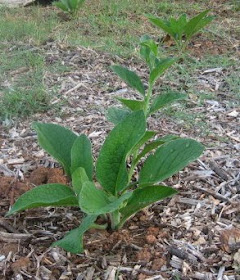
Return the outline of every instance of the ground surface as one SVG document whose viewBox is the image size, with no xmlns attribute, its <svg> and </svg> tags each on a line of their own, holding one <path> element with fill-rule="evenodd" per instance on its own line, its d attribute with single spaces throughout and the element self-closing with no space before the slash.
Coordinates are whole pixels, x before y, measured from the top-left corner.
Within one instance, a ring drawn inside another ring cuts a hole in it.
<svg viewBox="0 0 240 280">
<path fill-rule="evenodd" d="M 50 208 L 30 210 L 9 218 L 3 217 L 18 196 L 37 185 L 47 183 L 69 183 L 61 170 L 55 161 L 42 151 L 38 145 L 35 132 L 31 128 L 32 121 L 54 122 L 71 128 L 77 133 L 85 133 L 92 141 L 95 159 L 107 134 L 113 126 L 105 120 L 104 112 L 107 107 L 118 104 L 114 97 L 119 96 L 132 97 L 132 91 L 109 71 L 109 66 L 115 63 L 129 66 L 146 80 L 147 74 L 145 67 L 137 57 L 129 59 L 106 52 L 50 40 L 37 44 L 26 42 L 15 43 L 12 47 L 7 40 L 1 46 L 10 57 L 14 57 L 14 50 L 30 50 L 35 59 L 44 53 L 43 85 L 51 96 L 48 112 L 34 114 L 30 117 L 18 118 L 4 118 L 1 125 L 0 150 L 0 244 L 0 279 L 171 279 L 234 280 L 239 279 L 240 263 L 240 179 L 239 82 L 238 78 L 239 60 L 239 29 L 227 33 L 223 26 L 235 22 L 236 18 L 229 16 L 231 10 L 225 8 L 222 1 L 211 1 L 216 8 L 219 3 L 218 23 L 226 33 L 214 35 L 204 34 L 197 36 L 189 47 L 190 57 L 170 71 L 159 81 L 156 91 L 171 89 L 188 92 L 189 100 L 150 118 L 149 125 L 152 129 L 159 131 L 159 135 L 172 134 L 191 137 L 200 141 L 207 147 L 201 158 L 164 183 L 176 188 L 180 193 L 171 199 L 157 203 L 129 220 L 121 231 L 115 232 L 90 230 L 85 237 L 85 250 L 83 254 L 72 255 L 58 248 L 48 247 L 52 242 L 61 238 L 65 233 L 79 224 L 83 215 L 75 208 Z M 5 68 L 1 88 L 3 92 L 17 81 L 21 80 L 24 72 L 28 78 L 35 69 L 35 63 L 27 66 L 21 65 L 14 70 Z M 54 71 L 56 63 L 62 66 L 61 71 Z M 163 51 L 168 52 L 169 44 L 167 41 Z"/>
</svg>

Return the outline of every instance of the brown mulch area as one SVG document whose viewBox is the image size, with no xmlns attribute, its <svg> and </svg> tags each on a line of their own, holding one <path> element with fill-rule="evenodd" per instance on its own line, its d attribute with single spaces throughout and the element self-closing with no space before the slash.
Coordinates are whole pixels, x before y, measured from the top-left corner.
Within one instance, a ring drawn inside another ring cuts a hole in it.
<svg viewBox="0 0 240 280">
<path fill-rule="evenodd" d="M 108 70 L 109 65 L 114 63 L 129 65 L 145 78 L 146 72 L 144 67 L 135 61 L 125 61 L 120 58 L 83 48 L 71 48 L 49 42 L 43 48 L 47 56 L 46 63 L 50 64 L 58 61 L 67 66 L 72 70 L 60 74 L 46 73 L 45 82 L 48 88 L 58 88 L 58 94 L 51 102 L 55 104 L 63 101 L 59 117 L 51 111 L 44 114 L 35 114 L 33 118 L 2 126 L 0 140 L 0 203 L 1 207 L 0 230 L 0 279 L 88 279 L 182 279 L 219 280 L 224 279 L 239 280 L 240 258 L 240 171 L 240 155 L 239 110 L 229 108 L 228 103 L 233 97 L 227 85 L 228 69 L 219 68 L 200 70 L 196 77 L 199 90 L 207 89 L 216 94 L 216 100 L 205 100 L 201 108 L 191 96 L 187 102 L 189 114 L 200 113 L 206 116 L 204 120 L 209 126 L 210 132 L 208 136 L 201 136 L 199 128 L 188 130 L 184 125 L 161 114 L 150 119 L 149 126 L 163 135 L 171 133 L 194 138 L 205 144 L 206 149 L 201 158 L 165 182 L 178 190 L 179 194 L 172 198 L 155 204 L 129 220 L 122 230 L 115 232 L 100 230 L 90 230 L 85 237 L 85 250 L 83 254 L 75 255 L 67 253 L 61 249 L 49 247 L 52 242 L 59 239 L 68 231 L 78 225 L 83 215 L 77 208 L 45 208 L 29 210 L 9 218 L 3 218 L 10 206 L 19 195 L 36 185 L 53 182 L 68 183 L 66 178 L 57 164 L 38 147 L 36 134 L 31 128 L 31 121 L 53 122 L 72 128 L 75 132 L 88 134 L 93 144 L 95 158 L 104 139 L 112 127 L 105 119 L 104 114 L 105 109 L 116 103 L 113 98 L 118 95 L 129 97 L 130 93 L 128 88 Z M 175 106 L 176 110 L 182 108 Z"/>
</svg>

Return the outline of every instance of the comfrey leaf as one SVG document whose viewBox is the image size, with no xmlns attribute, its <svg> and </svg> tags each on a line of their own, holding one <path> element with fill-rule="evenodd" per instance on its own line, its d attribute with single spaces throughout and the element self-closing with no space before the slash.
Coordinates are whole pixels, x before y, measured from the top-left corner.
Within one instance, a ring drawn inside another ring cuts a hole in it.
<svg viewBox="0 0 240 280">
<path fill-rule="evenodd" d="M 163 137 L 156 139 L 156 140 L 149 143 L 145 145 L 143 149 L 136 158 L 133 164 L 136 165 L 140 160 L 142 158 L 148 153 L 152 151 L 162 145 L 166 143 L 174 140 L 179 139 L 179 137 L 174 135 L 165 135 L 167 136 Z"/>
<path fill-rule="evenodd" d="M 80 167 L 79 166 L 72 174 L 72 184 L 74 192 L 78 195 L 79 195 L 83 185 L 83 183 L 90 181 L 88 177 L 84 168 Z"/>
<path fill-rule="evenodd" d="M 58 246 L 64 249 L 65 250 L 75 254 L 83 252 L 83 235 L 93 224 L 97 218 L 97 216 L 95 215 L 88 215 L 83 219 L 81 224 L 79 227 L 68 232 L 64 238 L 60 240 L 53 243 L 52 246 Z"/>
<path fill-rule="evenodd" d="M 82 134 L 83 135 L 78 136 L 74 143 L 73 144 L 71 151 L 71 173 L 73 173 L 76 169 L 80 167 L 84 168 L 89 179 L 90 180 L 92 180 L 93 174 L 93 161 L 91 147 L 91 143 L 89 139 L 88 139 L 86 135 Z"/>
<path fill-rule="evenodd" d="M 129 152 L 143 136 L 146 130 L 146 122 L 145 117 L 143 111 L 138 111 L 130 114 L 112 130 L 106 139 L 99 154 L 96 167 L 96 172 L 97 178 L 100 183 L 104 189 L 114 195 L 118 192 L 123 190 L 127 186 L 128 180 L 128 174 L 126 168 L 126 158 Z"/>
<path fill-rule="evenodd" d="M 153 85 L 158 78 L 173 64 L 176 62 L 176 59 L 172 58 L 165 58 L 167 59 L 163 59 L 158 62 L 155 67 L 150 73 L 149 82 Z"/>
<path fill-rule="evenodd" d="M 140 78 L 135 72 L 128 70 L 128 69 L 118 65 L 113 65 L 115 66 L 111 66 L 111 69 L 125 82 L 131 87 L 134 89 L 136 89 L 141 95 L 145 96 L 145 91 L 144 86 Z"/>
<path fill-rule="evenodd" d="M 196 141 L 191 139 L 177 139 L 160 146 L 154 154 L 149 156 L 146 160 L 140 173 L 139 184 L 142 186 L 156 183 L 162 181 L 176 173 L 182 169 L 190 162 L 198 158 L 202 153 L 204 149 L 202 145 Z"/>
<path fill-rule="evenodd" d="M 83 185 L 79 198 L 79 205 L 82 211 L 88 214 L 101 215 L 101 214 L 110 213 L 118 209 L 123 202 L 129 198 L 132 194 L 132 192 L 128 192 L 118 198 L 107 195 L 103 190 L 99 189 L 97 189 L 93 183 L 89 182 L 85 182 Z"/>
<path fill-rule="evenodd" d="M 197 32 L 206 25 L 211 22 L 214 18 L 215 17 L 206 17 L 206 16 L 209 12 L 209 10 L 206 10 L 201 13 L 188 21 L 188 22 L 185 26 L 184 30 L 184 34 L 186 35 L 188 39 L 190 38 Z"/>
<path fill-rule="evenodd" d="M 174 38 L 175 38 L 176 34 L 172 28 L 171 27 L 168 21 L 165 21 L 158 17 L 151 15 L 147 15 L 147 17 L 150 21 L 151 22 L 155 25 L 160 28 L 164 31 L 170 35 Z"/>
<path fill-rule="evenodd" d="M 186 99 L 187 95 L 186 94 L 182 94 L 177 92 L 170 92 L 162 94 L 161 94 L 155 97 L 152 103 L 149 111 L 149 115 L 150 115 L 155 112 L 162 108 L 171 104 L 176 101 Z"/>
<path fill-rule="evenodd" d="M 177 193 L 177 191 L 169 187 L 163 186 L 147 186 L 143 188 L 138 188 L 134 190 L 132 196 L 128 199 L 127 203 L 120 211 L 122 215 L 121 225 L 122 224 L 124 224 L 127 219 L 134 214 L 147 206 L 152 204 L 153 203 L 163 199 L 167 197 L 169 197 Z"/>
<path fill-rule="evenodd" d="M 33 129 L 37 131 L 38 137 L 38 141 L 41 147 L 47 151 L 53 157 L 62 164 L 67 175 L 71 176 L 71 169 L 70 171 L 71 163 L 71 151 L 73 144 L 77 138 L 77 135 L 65 128 L 61 126 L 54 124 L 48 124 L 35 122 L 33 125 Z"/>
<path fill-rule="evenodd" d="M 41 185 L 32 189 L 20 196 L 6 216 L 8 216 L 20 211 L 28 209 L 46 206 L 78 206 L 78 201 L 76 196 L 72 189 L 67 186 L 59 184 L 47 184 L 45 185 Z"/>
<path fill-rule="evenodd" d="M 131 113 L 131 111 L 127 109 L 124 109 L 116 107 L 110 107 L 107 111 L 106 116 L 107 120 L 111 122 L 115 125 L 116 125 L 122 121 L 123 121 L 123 119 Z"/>
<path fill-rule="evenodd" d="M 131 110 L 134 111 L 142 110 L 144 108 L 145 102 L 143 101 L 137 100 L 125 99 L 121 98 L 117 98 L 120 102 Z"/>
</svg>

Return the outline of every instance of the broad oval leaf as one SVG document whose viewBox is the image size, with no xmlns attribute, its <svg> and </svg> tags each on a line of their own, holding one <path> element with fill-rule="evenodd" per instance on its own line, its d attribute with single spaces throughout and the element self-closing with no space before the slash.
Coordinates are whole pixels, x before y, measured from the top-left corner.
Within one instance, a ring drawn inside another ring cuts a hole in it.
<svg viewBox="0 0 240 280">
<path fill-rule="evenodd" d="M 76 196 L 72 189 L 65 185 L 59 184 L 47 184 L 45 185 L 41 185 L 32 189 L 28 191 L 18 198 L 6 216 L 8 216 L 20 211 L 28 209 L 46 206 L 78 206 L 78 201 Z"/>
<path fill-rule="evenodd" d="M 131 110 L 134 111 L 142 110 L 144 108 L 145 102 L 143 101 L 137 100 L 125 99 L 121 98 L 117 98 L 120 102 Z"/>
<path fill-rule="evenodd" d="M 149 156 L 146 160 L 140 173 L 139 184 L 143 186 L 156 183 L 164 180 L 171 176 L 185 167 L 190 162 L 198 158 L 202 153 L 204 149 L 202 145 L 196 141 L 191 139 L 176 139 L 165 144 L 158 148 L 154 154 Z"/>
<path fill-rule="evenodd" d="M 141 95 L 145 96 L 145 91 L 144 86 L 139 76 L 134 72 L 126 68 L 119 65 L 113 65 L 115 66 L 111 66 L 111 69 L 125 82 L 131 87 L 134 89 L 136 89 Z"/>
<path fill-rule="evenodd" d="M 144 146 L 144 148 L 139 154 L 136 158 L 133 164 L 136 165 L 140 160 L 143 157 L 148 153 L 162 145 L 166 143 L 167 142 L 178 139 L 180 137 L 173 135 L 166 135 L 166 136 L 156 139 L 156 140 L 149 143 Z"/>
<path fill-rule="evenodd" d="M 147 186 L 143 188 L 138 188 L 134 190 L 132 195 L 127 202 L 127 204 L 121 210 L 120 208 L 120 213 L 122 214 L 121 225 L 119 226 L 122 226 L 128 218 L 129 218 L 134 214 L 147 206 L 152 204 L 153 203 L 163 199 L 171 196 L 177 193 L 177 191 L 170 187 L 162 186 Z"/>
<path fill-rule="evenodd" d="M 93 160 L 91 148 L 91 143 L 89 139 L 88 139 L 86 135 L 82 134 L 83 135 L 78 136 L 74 143 L 73 143 L 71 151 L 71 173 L 73 173 L 77 168 L 82 167 L 84 168 L 89 179 L 91 182 L 93 175 Z"/>
<path fill-rule="evenodd" d="M 97 218 L 97 216 L 95 215 L 87 215 L 82 221 L 82 222 L 79 227 L 72 230 L 67 233 L 64 238 L 58 241 L 54 242 L 51 246 L 58 246 L 69 252 L 76 254 L 78 253 L 82 253 L 84 249 L 83 248 L 83 235 L 93 224 Z"/>
<path fill-rule="evenodd" d="M 72 184 L 74 192 L 78 195 L 79 195 L 82 188 L 84 182 L 90 181 L 88 177 L 84 168 L 80 167 L 79 166 L 72 174 Z"/>
<path fill-rule="evenodd" d="M 168 58 L 160 60 L 153 70 L 150 73 L 149 81 L 152 86 L 156 80 L 173 64 L 177 61 L 177 59 L 171 58 Z"/>
<path fill-rule="evenodd" d="M 116 195 L 118 191 L 123 190 L 126 186 L 128 182 L 128 176 L 126 168 L 126 158 L 129 152 L 138 142 L 142 138 L 145 133 L 146 129 L 146 122 L 145 117 L 143 111 L 138 111 L 130 114 L 111 131 L 105 141 L 99 154 L 96 167 L 96 173 L 98 180 L 102 186 L 106 191 Z"/>
<path fill-rule="evenodd" d="M 155 112 L 161 108 L 162 108 L 178 100 L 181 100 L 186 99 L 187 95 L 186 94 L 182 94 L 177 92 L 169 92 L 167 93 L 161 94 L 155 97 L 152 103 L 150 108 L 149 115 L 150 115 Z"/>
<path fill-rule="evenodd" d="M 120 108 L 116 107 L 110 107 L 107 111 L 106 116 L 107 120 L 111 122 L 116 125 L 119 123 L 127 116 L 131 113 L 130 110 Z"/>
<path fill-rule="evenodd" d="M 33 129 L 36 130 L 38 137 L 38 141 L 41 147 L 46 150 L 49 154 L 62 164 L 67 175 L 71 176 L 71 169 L 70 171 L 71 163 L 71 149 L 76 139 L 77 139 L 77 135 L 71 131 L 61 126 L 54 124 L 50 124 L 34 122 L 33 125 Z"/>
<path fill-rule="evenodd" d="M 128 192 L 118 198 L 113 197 L 106 194 L 103 190 L 99 189 L 97 189 L 93 183 L 89 182 L 85 182 L 83 185 L 79 198 L 79 205 L 82 211 L 88 214 L 100 215 L 103 214 L 110 213 L 118 209 L 123 202 L 128 199 L 133 194 L 130 192 Z"/>
</svg>

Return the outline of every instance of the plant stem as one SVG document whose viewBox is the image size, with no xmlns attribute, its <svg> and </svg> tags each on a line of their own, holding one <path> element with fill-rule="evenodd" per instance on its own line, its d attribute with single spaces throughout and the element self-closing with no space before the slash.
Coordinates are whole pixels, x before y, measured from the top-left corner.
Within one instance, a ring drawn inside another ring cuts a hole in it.
<svg viewBox="0 0 240 280">
<path fill-rule="evenodd" d="M 107 229 L 108 225 L 107 223 L 102 225 L 96 224 L 94 223 L 91 227 L 91 228 L 98 229 Z"/>
<path fill-rule="evenodd" d="M 117 229 L 120 222 L 120 214 L 119 210 L 117 210 L 113 212 L 110 214 L 111 225 L 111 229 L 113 230 L 116 230 Z"/>
<path fill-rule="evenodd" d="M 150 100 L 152 96 L 152 94 L 153 84 L 149 83 L 149 86 L 147 91 L 147 95 L 145 97 L 145 102 L 143 112 L 144 110 L 145 117 L 147 117 L 149 109 L 150 104 Z M 128 176 L 129 181 L 129 183 L 131 179 L 134 172 L 134 169 L 136 165 L 132 163 L 136 162 L 135 161 L 138 155 L 139 151 L 139 149 L 138 149 L 133 153 L 132 158 L 132 162 L 129 172 L 129 178 Z"/>
<path fill-rule="evenodd" d="M 153 84 L 150 84 L 149 82 L 149 88 L 148 86 L 147 94 L 145 98 L 145 102 L 144 111 L 145 116 L 147 117 L 149 109 L 150 101 L 152 94 Z"/>
</svg>

